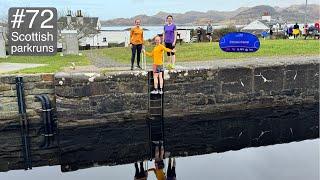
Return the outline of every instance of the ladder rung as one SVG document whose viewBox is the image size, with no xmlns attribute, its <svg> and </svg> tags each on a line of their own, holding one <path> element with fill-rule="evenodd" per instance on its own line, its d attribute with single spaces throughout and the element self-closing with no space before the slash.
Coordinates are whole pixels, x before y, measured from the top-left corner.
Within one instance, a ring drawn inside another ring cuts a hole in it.
<svg viewBox="0 0 320 180">
<path fill-rule="evenodd" d="M 152 116 L 161 116 L 161 114 L 149 114 Z"/>
<path fill-rule="evenodd" d="M 162 98 L 160 97 L 151 97 L 150 96 L 149 101 L 162 101 Z"/>
<path fill-rule="evenodd" d="M 150 118 L 149 116 L 148 122 L 152 122 L 150 123 L 157 122 L 161 122 L 162 120 L 162 118 L 160 117 L 152 117 Z"/>
<path fill-rule="evenodd" d="M 162 129 L 160 128 L 151 128 L 152 132 L 153 130 L 152 134 L 157 134 L 162 133 Z M 158 132 L 153 132 L 155 131 L 160 131 Z"/>
<path fill-rule="evenodd" d="M 158 124 L 162 125 L 162 121 L 153 121 L 152 120 L 151 125 L 160 125 Z"/>
<path fill-rule="evenodd" d="M 148 101 L 162 101 L 162 99 L 151 99 Z"/>
<path fill-rule="evenodd" d="M 155 129 L 151 128 L 152 132 L 150 133 L 153 135 L 157 135 L 162 134 L 162 129 Z M 155 131 L 157 132 L 154 132 Z"/>
<path fill-rule="evenodd" d="M 159 106 L 153 107 L 151 106 L 148 108 L 155 109 L 161 109 L 163 107 Z"/>
<path fill-rule="evenodd" d="M 152 126 L 150 127 L 160 128 L 161 130 L 162 124 L 154 124 L 149 126 Z"/>
<path fill-rule="evenodd" d="M 157 135 L 159 136 L 152 137 L 150 138 L 154 141 L 155 140 L 161 140 L 162 138 L 162 134 Z"/>
</svg>

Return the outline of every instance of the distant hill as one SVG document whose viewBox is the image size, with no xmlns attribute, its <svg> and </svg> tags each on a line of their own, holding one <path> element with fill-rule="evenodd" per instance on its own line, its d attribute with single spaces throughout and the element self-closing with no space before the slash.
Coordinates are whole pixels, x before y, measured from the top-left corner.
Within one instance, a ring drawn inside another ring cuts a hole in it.
<svg viewBox="0 0 320 180">
<path fill-rule="evenodd" d="M 284 8 L 261 5 L 262 6 L 248 7 L 243 7 L 233 11 L 218 11 L 212 10 L 205 12 L 193 11 L 189 11 L 185 13 L 178 13 L 160 12 L 155 15 L 151 16 L 145 15 L 140 15 L 130 18 L 120 18 L 102 21 L 100 22 L 104 26 L 129 26 L 133 24 L 134 19 L 140 18 L 143 22 L 143 25 L 160 25 L 164 24 L 165 17 L 169 14 L 173 15 L 175 23 L 181 25 L 202 25 L 207 24 L 208 20 L 212 20 L 214 24 L 247 24 L 256 19 L 260 19 L 264 12 L 268 12 L 274 19 L 281 19 L 290 23 L 296 23 L 294 22 L 303 23 L 304 20 L 305 5 L 293 5 L 289 7 Z M 320 19 L 320 4 L 310 4 L 308 7 L 308 21 L 313 22 Z"/>
</svg>

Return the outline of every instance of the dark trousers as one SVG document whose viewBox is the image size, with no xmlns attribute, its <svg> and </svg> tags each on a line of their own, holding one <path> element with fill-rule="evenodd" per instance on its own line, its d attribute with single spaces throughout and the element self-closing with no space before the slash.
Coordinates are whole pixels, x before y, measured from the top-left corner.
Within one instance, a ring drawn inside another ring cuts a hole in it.
<svg viewBox="0 0 320 180">
<path fill-rule="evenodd" d="M 138 178 L 142 178 L 146 177 L 145 171 L 143 166 L 143 162 L 140 162 L 140 172 L 139 170 L 138 163 L 135 163 L 135 177 Z"/>
<path fill-rule="evenodd" d="M 170 178 L 175 178 L 176 177 L 176 173 L 175 168 L 174 166 L 171 166 L 171 159 L 169 159 L 169 162 L 167 170 L 167 177 Z"/>
<path fill-rule="evenodd" d="M 198 42 L 201 42 L 202 35 L 200 34 L 198 34 Z"/>
<path fill-rule="evenodd" d="M 132 50 L 131 63 L 131 67 L 132 67 L 134 66 L 134 62 L 136 54 L 137 54 L 137 65 L 140 66 L 140 57 L 142 48 L 142 44 L 138 44 L 136 45 L 132 45 Z"/>
</svg>

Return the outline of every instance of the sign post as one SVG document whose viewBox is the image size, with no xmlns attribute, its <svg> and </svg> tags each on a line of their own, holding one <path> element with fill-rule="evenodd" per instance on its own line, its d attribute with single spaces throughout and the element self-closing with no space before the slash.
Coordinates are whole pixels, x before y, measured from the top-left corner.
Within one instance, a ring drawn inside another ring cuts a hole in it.
<svg viewBox="0 0 320 180">
<path fill-rule="evenodd" d="M 227 34 L 220 39 L 219 45 L 222 50 L 226 52 L 241 52 L 245 53 L 256 52 L 260 47 L 260 42 L 258 38 L 254 35 L 249 33 L 243 32 L 233 32 Z"/>
</svg>

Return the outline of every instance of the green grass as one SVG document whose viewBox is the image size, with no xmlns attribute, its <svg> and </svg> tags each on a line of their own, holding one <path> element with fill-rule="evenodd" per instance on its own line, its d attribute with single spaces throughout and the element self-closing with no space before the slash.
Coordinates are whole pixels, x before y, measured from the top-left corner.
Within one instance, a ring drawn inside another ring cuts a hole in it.
<svg viewBox="0 0 320 180">
<path fill-rule="evenodd" d="M 177 45 L 177 62 L 204 61 L 208 60 L 229 59 L 235 59 L 235 60 L 248 58 L 261 57 L 278 57 L 285 56 L 308 55 L 319 55 L 320 41 L 316 40 L 261 40 L 261 46 L 260 50 L 254 53 L 228 53 L 221 51 L 217 42 L 213 43 L 197 43 Z M 0 59 L 0 62 L 21 63 L 47 64 L 46 66 L 26 69 L 10 73 L 54 73 L 60 71 L 66 67 L 70 67 L 73 61 L 78 66 L 90 65 L 89 55 L 88 57 L 85 51 L 83 56 L 64 56 L 62 57 L 58 54 L 54 56 L 10 56 L 6 59 Z M 131 50 L 130 48 L 125 48 L 122 47 L 118 48 L 112 48 L 92 50 L 95 55 L 107 58 L 112 59 L 120 63 L 126 64 L 130 64 Z M 151 51 L 154 46 L 147 46 L 147 51 Z M 150 57 L 147 62 L 151 63 Z"/>
<path fill-rule="evenodd" d="M 317 40 L 261 40 L 261 48 L 257 52 L 253 53 L 227 53 L 220 50 L 218 42 L 212 43 L 195 43 L 189 44 L 177 45 L 176 49 L 177 51 L 177 61 L 184 61 L 182 62 L 195 61 L 213 60 L 224 59 L 251 58 L 254 57 L 273 57 L 303 55 L 314 55 L 319 54 L 320 42 Z M 130 61 L 131 52 L 130 48 L 109 48 L 107 49 L 100 49 L 99 54 L 117 61 L 121 63 L 129 63 Z M 152 46 L 146 46 L 147 49 L 149 52 L 152 48 Z"/>
<path fill-rule="evenodd" d="M 11 63 L 22 63 L 43 64 L 48 64 L 45 66 L 37 67 L 33 68 L 29 68 L 13 72 L 9 72 L 12 73 L 54 73 L 59 71 L 66 67 L 69 67 L 74 63 L 78 66 L 90 65 L 90 62 L 86 56 L 80 56 L 70 55 L 62 56 L 62 57 L 58 54 L 54 56 L 9 56 L 8 58 L 4 59 L 0 59 L 0 63 L 4 62 Z"/>
</svg>

